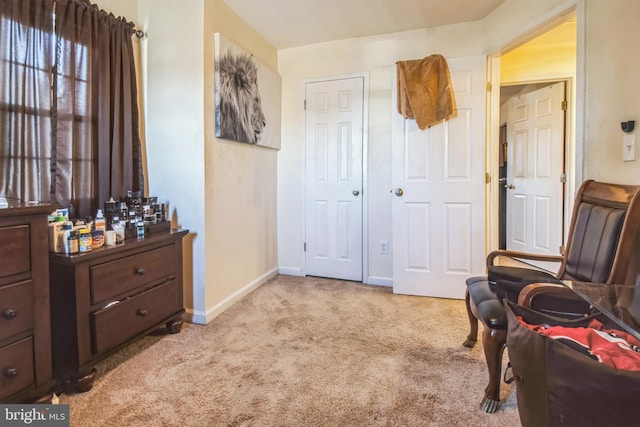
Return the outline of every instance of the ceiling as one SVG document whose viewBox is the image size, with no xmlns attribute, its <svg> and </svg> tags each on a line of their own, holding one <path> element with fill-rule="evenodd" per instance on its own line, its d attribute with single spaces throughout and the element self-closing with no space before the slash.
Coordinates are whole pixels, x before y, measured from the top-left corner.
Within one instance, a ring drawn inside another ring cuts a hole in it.
<svg viewBox="0 0 640 427">
<path fill-rule="evenodd" d="M 483 19 L 506 0 L 224 0 L 244 21 L 254 28 L 272 45 L 277 49 L 283 49 L 328 41 L 384 34 L 452 24 Z"/>
</svg>

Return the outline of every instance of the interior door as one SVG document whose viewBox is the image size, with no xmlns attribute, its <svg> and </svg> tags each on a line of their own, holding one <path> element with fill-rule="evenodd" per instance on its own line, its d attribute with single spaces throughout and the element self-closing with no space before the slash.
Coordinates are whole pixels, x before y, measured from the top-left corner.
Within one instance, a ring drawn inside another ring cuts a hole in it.
<svg viewBox="0 0 640 427">
<path fill-rule="evenodd" d="M 506 208 L 507 212 L 507 249 L 537 254 L 558 255 L 563 241 L 563 197 L 564 185 L 561 178 L 564 171 L 564 155 L 565 111 L 563 107 L 565 96 L 565 82 L 560 82 L 510 99 L 507 106 L 507 139 L 508 147 Z M 537 263 L 537 265 L 556 271 L 558 266 Z"/>
<path fill-rule="evenodd" d="M 305 273 L 311 275 L 349 280 L 362 281 L 363 273 L 363 240 L 362 236 L 363 206 L 362 200 L 363 168 L 363 120 L 364 78 L 358 77 L 338 80 L 321 81 L 306 84 L 305 144 L 306 148 L 306 216 Z"/>
<path fill-rule="evenodd" d="M 395 112 L 392 127 L 393 144 L 392 153 L 392 176 L 395 187 L 390 195 L 392 199 L 393 234 L 393 288 L 395 293 L 463 299 L 465 290 L 465 279 L 472 275 L 485 274 L 485 154 L 486 56 L 448 58 L 458 116 L 423 131 L 418 129 L 414 121 L 405 119 Z"/>
</svg>

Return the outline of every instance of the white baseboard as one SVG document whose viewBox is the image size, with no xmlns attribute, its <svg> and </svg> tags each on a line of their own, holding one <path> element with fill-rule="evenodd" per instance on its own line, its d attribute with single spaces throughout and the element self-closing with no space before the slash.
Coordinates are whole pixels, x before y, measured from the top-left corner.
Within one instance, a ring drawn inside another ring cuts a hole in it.
<svg viewBox="0 0 640 427">
<path fill-rule="evenodd" d="M 278 274 L 278 268 L 275 268 L 264 274 L 223 300 L 219 303 L 210 308 L 204 313 L 201 311 L 195 311 L 188 308 L 185 312 L 185 320 L 191 323 L 200 324 L 207 324 L 219 315 L 239 301 L 245 296 L 254 290 L 258 288 L 267 281 Z"/>
<path fill-rule="evenodd" d="M 279 274 L 294 276 L 304 276 L 303 272 L 301 268 L 293 267 L 279 267 Z"/>
<path fill-rule="evenodd" d="M 206 324 L 206 315 L 204 312 L 200 311 L 195 311 L 192 309 L 185 309 L 185 312 L 183 316 L 184 321 L 195 324 L 199 324 L 203 325 Z"/>
<path fill-rule="evenodd" d="M 391 287 L 393 286 L 393 279 L 388 277 L 370 276 L 363 281 L 363 283 L 371 285 L 375 285 Z M 305 276 L 301 268 L 291 267 L 279 267 L 279 274 L 294 276 Z"/>
<path fill-rule="evenodd" d="M 393 280 L 394 279 L 385 277 L 369 276 L 364 283 L 367 284 L 371 285 L 375 285 L 391 287 L 393 286 Z"/>
</svg>

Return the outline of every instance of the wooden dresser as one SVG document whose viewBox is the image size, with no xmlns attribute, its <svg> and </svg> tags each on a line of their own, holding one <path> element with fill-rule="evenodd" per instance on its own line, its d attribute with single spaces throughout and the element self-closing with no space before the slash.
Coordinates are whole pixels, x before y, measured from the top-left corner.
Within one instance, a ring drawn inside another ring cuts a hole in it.
<svg viewBox="0 0 640 427">
<path fill-rule="evenodd" d="M 47 216 L 54 208 L 50 205 L 16 205 L 0 209 L 0 403 L 26 403 L 39 401 L 44 402 L 51 399 L 52 371 L 49 289 L 48 224 Z"/>
<path fill-rule="evenodd" d="M 189 230 L 171 230 L 147 235 L 143 240 L 126 239 L 124 243 L 111 247 L 105 246 L 87 253 L 72 255 L 50 253 L 50 268 L 52 324 L 53 368 L 57 391 L 71 390 L 81 392 L 90 390 L 94 380 L 96 363 L 133 340 L 165 324 L 170 334 L 179 332 L 182 324 L 183 296 L 182 239 Z"/>
</svg>

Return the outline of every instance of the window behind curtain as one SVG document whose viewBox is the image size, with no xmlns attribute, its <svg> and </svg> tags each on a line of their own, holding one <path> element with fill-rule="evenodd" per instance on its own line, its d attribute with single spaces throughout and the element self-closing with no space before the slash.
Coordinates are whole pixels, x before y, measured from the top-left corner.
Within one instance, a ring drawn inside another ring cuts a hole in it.
<svg viewBox="0 0 640 427">
<path fill-rule="evenodd" d="M 51 83 L 52 49 L 53 33 L 52 2 L 41 1 L 37 2 L 17 1 L 7 2 L 3 0 L 0 12 L 0 170 L 0 195 L 10 200 L 25 201 L 50 201 L 52 134 L 52 99 L 50 89 Z"/>
<path fill-rule="evenodd" d="M 101 10 L 96 6 L 77 0 L 0 0 L 0 138 L 0 197 L 25 201 L 52 201 L 61 206 L 72 204 L 79 215 L 92 215 L 110 196 L 119 197 L 129 190 L 138 191 L 144 188 L 138 123 L 137 98 L 131 38 L 134 25 Z"/>
</svg>

